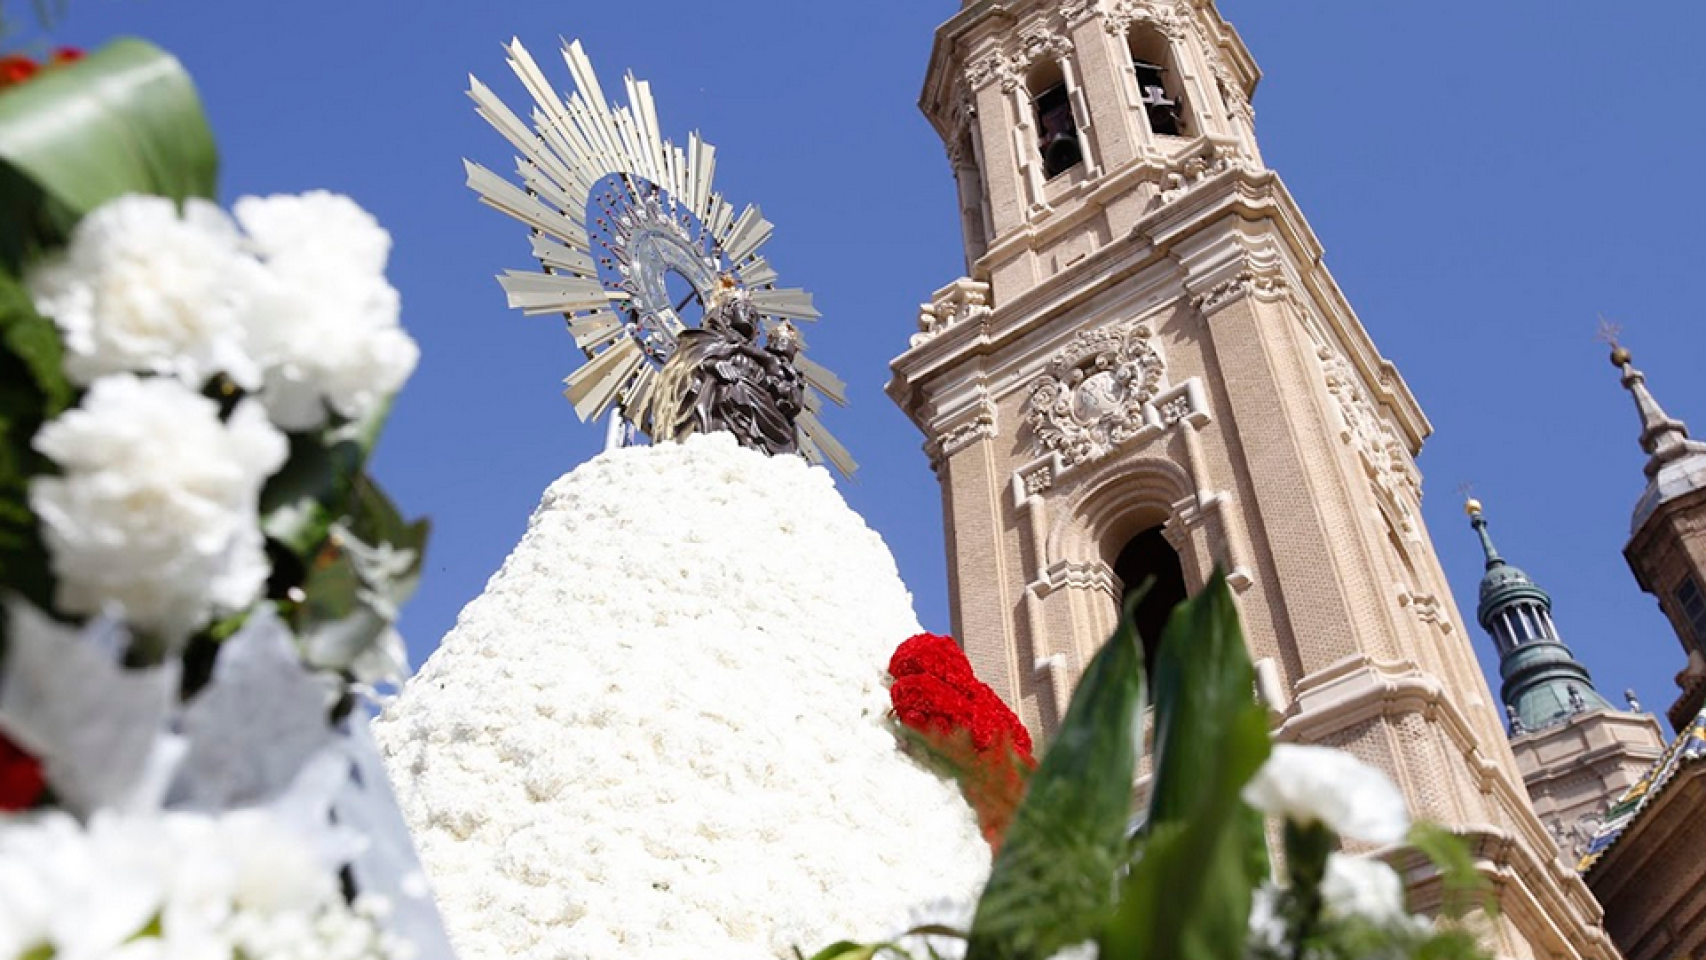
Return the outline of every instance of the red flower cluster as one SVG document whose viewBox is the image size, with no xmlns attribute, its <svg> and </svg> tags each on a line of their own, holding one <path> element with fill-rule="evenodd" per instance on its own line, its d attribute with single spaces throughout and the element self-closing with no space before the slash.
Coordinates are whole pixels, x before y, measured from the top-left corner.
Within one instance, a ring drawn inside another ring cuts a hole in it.
<svg viewBox="0 0 1706 960">
<path fill-rule="evenodd" d="M 24 752 L 0 733 L 0 813 L 25 810 L 33 806 L 44 792 L 45 784 L 40 764 L 35 758 Z"/>
<path fill-rule="evenodd" d="M 890 691 L 894 712 L 903 725 L 921 735 L 932 751 L 951 766 L 969 803 L 977 813 L 984 838 L 997 849 L 1023 794 L 1026 775 L 1035 766 L 1030 735 L 1019 719 L 991 688 L 977 679 L 963 652 L 953 638 L 925 633 L 907 639 L 890 658 L 889 671 L 895 682 Z"/>
<path fill-rule="evenodd" d="M 43 64 L 24 54 L 11 54 L 0 56 L 0 89 L 19 84 L 33 77 L 45 66 L 55 66 L 82 60 L 83 52 L 77 48 L 61 47 L 53 53 L 49 61 Z"/>
</svg>

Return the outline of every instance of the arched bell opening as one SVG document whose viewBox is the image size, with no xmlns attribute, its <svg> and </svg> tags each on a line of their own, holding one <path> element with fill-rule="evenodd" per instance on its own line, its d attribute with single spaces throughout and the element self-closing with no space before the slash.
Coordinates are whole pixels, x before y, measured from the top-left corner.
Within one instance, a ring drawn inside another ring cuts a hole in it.
<svg viewBox="0 0 1706 960">
<path fill-rule="evenodd" d="M 1128 50 L 1135 79 L 1139 102 L 1142 106 L 1151 132 L 1159 136 L 1186 137 L 1196 134 L 1190 122 L 1190 113 L 1174 50 L 1164 35 L 1152 25 L 1140 23 L 1133 26 L 1127 36 Z"/>
<path fill-rule="evenodd" d="M 1062 68 L 1058 62 L 1050 60 L 1038 64 L 1026 78 L 1038 134 L 1038 147 L 1046 179 L 1053 179 L 1083 162 L 1084 156 L 1080 133 Z"/>
<path fill-rule="evenodd" d="M 1120 549 L 1112 565 L 1120 590 L 1121 610 L 1134 595 L 1142 594 L 1133 612 L 1136 630 L 1143 649 L 1146 674 L 1152 676 L 1164 628 L 1173 611 L 1188 595 L 1181 559 L 1163 534 L 1162 525 L 1155 524 L 1131 536 Z"/>
</svg>

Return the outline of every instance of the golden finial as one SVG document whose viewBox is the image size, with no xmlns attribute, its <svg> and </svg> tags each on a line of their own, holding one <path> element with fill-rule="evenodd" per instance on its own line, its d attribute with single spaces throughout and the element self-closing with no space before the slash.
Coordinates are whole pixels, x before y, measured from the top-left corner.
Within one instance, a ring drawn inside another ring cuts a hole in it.
<svg viewBox="0 0 1706 960">
<path fill-rule="evenodd" d="M 1597 337 L 1611 347 L 1610 359 L 1613 365 L 1620 368 L 1628 364 L 1633 360 L 1630 352 L 1620 344 L 1619 339 L 1622 330 L 1622 326 L 1609 320 L 1600 313 Z"/>
<path fill-rule="evenodd" d="M 1471 517 L 1476 517 L 1482 513 L 1482 505 L 1480 501 L 1472 496 L 1472 483 L 1465 481 L 1459 484 L 1457 490 L 1460 496 L 1464 498 L 1464 512 Z"/>
</svg>

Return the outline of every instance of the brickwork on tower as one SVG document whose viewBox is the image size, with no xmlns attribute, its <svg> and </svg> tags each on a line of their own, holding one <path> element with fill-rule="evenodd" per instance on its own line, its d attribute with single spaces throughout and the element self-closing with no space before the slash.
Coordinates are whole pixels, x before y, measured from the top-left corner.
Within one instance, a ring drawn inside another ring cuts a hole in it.
<svg viewBox="0 0 1706 960">
<path fill-rule="evenodd" d="M 1615 958 L 1596 904 L 1533 812 L 1491 694 L 1421 517 L 1416 455 L 1431 428 L 1397 370 L 1381 356 L 1322 261 L 1322 248 L 1290 194 L 1259 153 L 1250 101 L 1261 73 L 1212 0 L 971 0 L 937 32 L 920 105 L 944 140 L 958 188 L 968 270 L 924 303 L 910 347 L 893 362 L 888 392 L 919 428 L 942 487 L 954 626 L 978 670 L 1043 737 L 1056 725 L 1085 662 L 1111 632 L 1120 595 L 1158 561 L 1134 547 L 1160 529 L 1188 592 L 1200 588 L 1217 564 L 1227 569 L 1281 740 L 1338 745 L 1390 772 L 1421 816 L 1441 820 L 1468 835 L 1501 903 L 1494 947 L 1506 957 Z M 1432 888 L 1424 866 L 1407 872 L 1422 903 Z"/>
</svg>

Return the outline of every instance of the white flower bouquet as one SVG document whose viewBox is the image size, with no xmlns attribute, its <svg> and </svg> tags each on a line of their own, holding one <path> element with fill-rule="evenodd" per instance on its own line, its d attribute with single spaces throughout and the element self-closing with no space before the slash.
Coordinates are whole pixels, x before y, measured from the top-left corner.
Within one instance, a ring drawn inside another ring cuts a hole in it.
<svg viewBox="0 0 1706 960">
<path fill-rule="evenodd" d="M 354 201 L 327 193 L 239 199 L 230 215 L 212 203 L 214 150 L 195 92 L 174 60 L 142 42 L 124 41 L 0 90 L 0 960 L 169 957 L 230 958 L 449 956 L 437 915 L 366 728 L 365 697 L 400 680 L 406 666 L 394 619 L 418 579 L 427 525 L 407 522 L 363 470 L 393 397 L 414 368 L 418 348 L 398 324 L 399 298 L 383 274 L 391 239 Z"/>
</svg>

